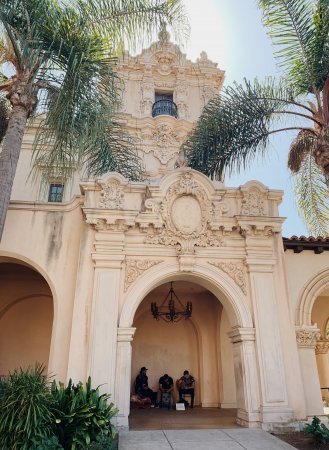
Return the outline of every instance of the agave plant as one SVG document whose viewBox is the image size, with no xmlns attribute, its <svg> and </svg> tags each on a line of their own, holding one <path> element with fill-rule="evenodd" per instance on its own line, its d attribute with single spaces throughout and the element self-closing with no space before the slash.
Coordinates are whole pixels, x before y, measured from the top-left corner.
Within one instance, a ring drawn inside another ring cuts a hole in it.
<svg viewBox="0 0 329 450">
<path fill-rule="evenodd" d="M 252 83 L 248 81 L 225 88 L 222 93 L 206 106 L 195 129 L 184 144 L 183 148 L 192 167 L 208 175 L 221 177 L 224 171 L 238 170 L 249 166 L 258 154 L 265 155 L 269 147 L 270 138 L 273 134 L 289 131 L 296 132 L 288 156 L 288 166 L 294 176 L 297 203 L 311 232 L 317 235 L 327 235 L 329 231 L 329 27 L 329 0 L 258 0 L 263 14 L 263 22 L 272 40 L 280 48 L 275 54 L 285 75 L 279 82 L 269 78 L 262 82 L 256 81 Z"/>
<path fill-rule="evenodd" d="M 36 444 L 52 435 L 52 424 L 54 417 L 51 411 L 52 399 L 50 393 L 50 383 L 48 378 L 44 373 L 44 366 L 36 363 L 35 367 L 26 370 L 20 369 L 16 370 L 0 383 L 1 388 L 0 393 L 0 436 L 1 448 L 4 450 L 29 450 Z"/>
<path fill-rule="evenodd" d="M 72 450 L 84 448 L 88 445 L 96 441 L 100 435 L 106 436 L 110 438 L 114 436 L 114 430 L 111 421 L 118 411 L 114 407 L 113 403 L 109 402 L 110 395 L 100 393 L 99 388 L 92 388 L 90 376 L 85 385 L 81 383 L 74 385 L 71 379 L 66 387 L 63 383 L 53 382 L 51 390 L 52 396 L 54 403 L 54 413 L 56 417 L 54 428 L 54 433 L 65 450 Z"/>
</svg>

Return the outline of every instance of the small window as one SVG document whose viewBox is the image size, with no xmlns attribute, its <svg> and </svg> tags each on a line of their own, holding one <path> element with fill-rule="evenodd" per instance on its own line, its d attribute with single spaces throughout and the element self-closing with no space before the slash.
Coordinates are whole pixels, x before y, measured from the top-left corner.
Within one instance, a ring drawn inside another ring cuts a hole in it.
<svg viewBox="0 0 329 450">
<path fill-rule="evenodd" d="M 173 102 L 173 94 L 171 93 L 161 93 L 155 92 L 155 102 L 156 102 L 160 100 L 167 100 Z"/>
<path fill-rule="evenodd" d="M 59 183 L 51 183 L 50 185 L 48 198 L 48 202 L 61 202 L 63 201 L 64 185 L 65 184 Z"/>
<path fill-rule="evenodd" d="M 175 103 L 173 101 L 173 93 L 163 93 L 155 92 L 155 101 L 152 108 L 152 117 L 155 117 L 161 115 L 169 115 L 174 117 L 177 118 L 177 107 Z"/>
</svg>

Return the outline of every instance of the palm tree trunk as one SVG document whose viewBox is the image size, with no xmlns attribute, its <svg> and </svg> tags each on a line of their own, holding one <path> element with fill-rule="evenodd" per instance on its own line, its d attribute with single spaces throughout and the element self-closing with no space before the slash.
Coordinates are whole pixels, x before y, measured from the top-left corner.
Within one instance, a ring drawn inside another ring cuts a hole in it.
<svg viewBox="0 0 329 450">
<path fill-rule="evenodd" d="M 15 175 L 23 138 L 28 115 L 26 108 L 20 105 L 17 105 L 13 107 L 9 121 L 7 131 L 4 139 L 2 151 L 0 154 L 0 242 L 2 237 L 6 216 L 9 205 L 13 183 Z"/>
</svg>

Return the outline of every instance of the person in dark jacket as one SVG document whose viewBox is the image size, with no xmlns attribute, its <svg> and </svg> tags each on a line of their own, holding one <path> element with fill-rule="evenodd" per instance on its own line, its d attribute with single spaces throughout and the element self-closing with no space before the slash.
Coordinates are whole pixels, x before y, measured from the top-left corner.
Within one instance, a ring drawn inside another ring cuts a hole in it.
<svg viewBox="0 0 329 450">
<path fill-rule="evenodd" d="M 139 395 L 143 398 L 149 397 L 151 399 L 152 405 L 154 405 L 155 407 L 156 401 L 157 393 L 150 389 L 148 385 L 148 378 L 146 374 L 147 369 L 144 365 L 140 370 L 140 373 L 137 375 L 135 383 L 135 393 Z"/>
</svg>

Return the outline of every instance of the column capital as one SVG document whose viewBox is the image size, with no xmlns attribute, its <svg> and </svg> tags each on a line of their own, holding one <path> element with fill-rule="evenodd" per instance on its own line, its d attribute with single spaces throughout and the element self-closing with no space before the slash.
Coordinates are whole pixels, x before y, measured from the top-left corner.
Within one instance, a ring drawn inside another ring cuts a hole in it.
<svg viewBox="0 0 329 450">
<path fill-rule="evenodd" d="M 255 341 L 255 328 L 252 328 L 247 327 L 243 328 L 234 328 L 229 332 L 227 333 L 230 339 L 233 344 L 245 341 Z"/>
<path fill-rule="evenodd" d="M 327 354 L 329 349 L 329 339 L 321 339 L 316 342 L 315 351 L 316 355 L 321 354 Z"/>
<path fill-rule="evenodd" d="M 117 338 L 118 342 L 131 342 L 133 339 L 134 334 L 136 330 L 136 328 L 134 327 L 122 327 L 117 329 Z"/>
<path fill-rule="evenodd" d="M 298 347 L 303 348 L 315 348 L 317 342 L 320 338 L 320 330 L 315 326 L 311 326 L 301 325 L 303 326 L 298 326 L 295 328 L 296 334 L 296 338 Z"/>
</svg>

